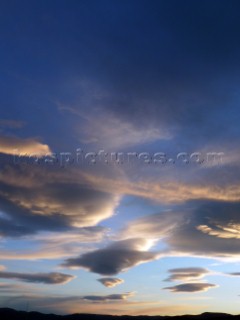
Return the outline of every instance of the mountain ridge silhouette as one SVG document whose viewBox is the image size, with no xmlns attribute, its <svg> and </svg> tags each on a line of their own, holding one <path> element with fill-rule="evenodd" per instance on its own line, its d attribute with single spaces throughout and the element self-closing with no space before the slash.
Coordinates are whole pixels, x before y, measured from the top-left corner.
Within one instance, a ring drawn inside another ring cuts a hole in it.
<svg viewBox="0 0 240 320">
<path fill-rule="evenodd" d="M 106 320 L 153 320 L 199 320 L 206 320 L 210 319 L 223 320 L 231 319 L 232 320 L 240 320 L 240 315 L 233 315 L 225 313 L 204 312 L 204 313 L 197 315 L 189 315 L 191 314 L 172 316 L 161 316 L 159 315 L 155 316 L 141 315 L 137 316 L 123 315 L 108 315 L 96 314 L 78 313 L 66 315 L 59 315 L 51 313 L 49 314 L 33 311 L 19 311 L 14 309 L 8 308 L 0 308 L 0 319 L 3 320 Z"/>
</svg>

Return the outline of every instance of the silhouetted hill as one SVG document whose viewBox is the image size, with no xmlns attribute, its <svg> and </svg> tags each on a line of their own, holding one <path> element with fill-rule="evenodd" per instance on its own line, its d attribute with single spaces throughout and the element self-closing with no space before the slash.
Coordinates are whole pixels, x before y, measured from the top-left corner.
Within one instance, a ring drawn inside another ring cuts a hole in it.
<svg viewBox="0 0 240 320">
<path fill-rule="evenodd" d="M 13 309 L 7 308 L 0 308 L 0 319 L 3 320 L 146 320 L 191 320 L 209 320 L 207 319 L 225 320 L 229 319 L 234 320 L 240 320 L 240 315 L 236 315 L 234 316 L 229 314 L 221 313 L 208 313 L 208 312 L 198 315 L 193 315 L 171 316 L 116 316 L 108 315 L 86 314 L 80 314 L 64 315 L 64 316 L 53 314 L 45 314 L 37 312 L 32 312 L 18 311 Z"/>
</svg>

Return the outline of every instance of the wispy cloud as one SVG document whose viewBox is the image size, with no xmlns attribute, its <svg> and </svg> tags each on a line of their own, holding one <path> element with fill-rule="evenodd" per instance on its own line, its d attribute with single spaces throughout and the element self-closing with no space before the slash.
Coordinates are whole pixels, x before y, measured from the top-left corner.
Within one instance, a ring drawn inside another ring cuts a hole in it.
<svg viewBox="0 0 240 320">
<path fill-rule="evenodd" d="M 60 106 L 60 110 L 69 112 L 80 117 L 79 118 L 85 119 L 82 125 L 76 129 L 80 137 L 80 141 L 91 144 L 100 146 L 105 149 L 112 148 L 116 149 L 117 148 L 124 148 L 152 142 L 159 140 L 167 140 L 172 138 L 172 135 L 166 127 L 162 129 L 153 125 L 137 125 L 132 122 L 117 116 L 110 112 L 103 109 L 97 109 L 88 113 L 72 107 L 66 107 Z"/>
</svg>

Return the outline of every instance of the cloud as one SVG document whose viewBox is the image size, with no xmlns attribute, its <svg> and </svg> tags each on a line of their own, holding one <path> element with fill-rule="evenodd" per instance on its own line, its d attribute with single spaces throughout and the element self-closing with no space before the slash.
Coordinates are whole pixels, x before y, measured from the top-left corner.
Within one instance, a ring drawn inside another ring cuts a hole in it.
<svg viewBox="0 0 240 320">
<path fill-rule="evenodd" d="M 190 268 L 178 268 L 167 270 L 172 274 L 164 281 L 189 281 L 198 278 L 198 279 L 202 278 L 209 273 L 209 270 L 205 269 L 206 268 L 188 267 Z"/>
<path fill-rule="evenodd" d="M 0 278 L 5 279 L 13 279 L 22 281 L 27 282 L 35 283 L 54 284 L 64 284 L 70 281 L 75 277 L 67 274 L 51 272 L 49 273 L 20 273 L 14 272 L 0 271 Z"/>
<path fill-rule="evenodd" d="M 121 231 L 121 236 L 126 238 L 131 237 L 143 237 L 155 239 L 159 239 L 167 237 L 181 222 L 183 218 L 181 212 L 174 212 L 170 211 L 166 212 L 163 211 L 162 213 L 151 214 L 140 218 L 129 223 L 126 228 Z"/>
<path fill-rule="evenodd" d="M 82 245 L 78 245 L 76 248 L 74 245 L 67 245 L 67 246 L 59 244 L 60 245 L 52 245 L 51 242 L 48 246 L 46 239 L 46 244 L 41 246 L 40 244 L 40 246 L 36 243 L 32 242 L 32 245 L 30 249 L 22 248 L 22 249 L 17 251 L 16 253 L 16 250 L 5 249 L 1 249 L 0 251 L 1 259 L 10 260 L 28 260 L 32 261 L 39 260 L 51 260 L 70 257 L 78 251 L 78 253 Z M 84 252 L 87 248 L 81 248 Z"/>
<path fill-rule="evenodd" d="M 240 257 L 240 240 L 238 236 L 238 231 L 240 223 L 239 211 L 240 209 L 240 202 L 217 201 L 201 200 L 192 200 L 178 206 L 176 211 L 165 211 L 152 215 L 137 219 L 133 221 L 122 231 L 123 235 L 131 234 L 132 237 L 137 236 L 142 232 L 146 239 L 151 239 L 156 238 L 163 241 L 166 246 L 165 255 L 188 255 L 218 257 Z M 208 232 L 208 228 L 216 232 Z M 203 225 L 208 227 L 202 227 Z"/>
<path fill-rule="evenodd" d="M 31 241 L 35 241 L 42 244 L 46 244 L 48 246 L 54 246 L 67 244 L 72 243 L 70 244 L 77 243 L 86 244 L 86 243 L 90 244 L 91 243 L 99 242 L 104 239 L 104 238 L 106 234 L 109 230 L 108 228 L 101 226 L 92 226 L 94 227 L 73 228 L 68 232 L 64 232 L 64 234 L 52 232 L 44 232 L 40 234 L 32 236 L 31 237 Z"/>
<path fill-rule="evenodd" d="M 230 257 L 239 255 L 239 239 L 231 238 L 224 238 L 207 234 L 199 230 L 198 226 L 203 224 L 220 225 L 224 225 L 228 226 L 229 222 L 235 225 L 238 223 L 238 203 L 231 203 L 219 201 L 198 201 L 196 202 L 189 202 L 182 206 L 178 207 L 178 212 L 168 211 L 157 214 L 149 215 L 131 222 L 127 228 L 120 233 L 120 238 L 125 238 L 125 240 L 117 241 L 104 248 L 85 253 L 78 257 L 66 260 L 65 265 L 85 268 L 93 272 L 105 275 L 113 275 L 132 267 L 140 263 L 150 261 L 159 257 L 160 254 L 149 252 L 149 248 L 152 244 L 151 239 L 162 239 L 167 246 L 162 255 L 186 255 L 186 254 L 216 257 Z M 61 236 L 57 237 L 55 242 L 53 238 L 46 239 L 46 249 L 31 253 L 23 252 L 18 256 L 10 252 L 2 252 L 3 256 L 10 258 L 19 258 L 24 257 L 28 259 L 37 259 L 45 256 L 46 258 L 61 257 L 69 257 L 79 252 L 77 234 L 69 238 L 69 246 L 61 242 Z M 97 232 L 96 239 L 100 239 L 103 234 L 101 233 L 100 238 L 96 229 L 80 228 L 81 241 L 91 241 L 91 237 L 95 238 L 95 231 Z M 174 274 L 169 278 L 186 280 L 190 277 L 201 277 L 197 270 L 193 271 L 189 270 L 189 274 Z M 144 236 L 146 240 L 126 239 L 129 235 L 134 238 Z M 117 257 L 112 261 L 106 262 L 108 254 Z M 54 227 L 60 228 L 59 223 L 62 220 L 56 219 L 57 223 L 53 223 Z M 54 246 L 59 242 L 59 250 L 54 250 Z M 11 224 L 11 232 L 17 232 Z M 7 232 L 6 224 L 2 224 L 4 230 Z M 70 245 L 76 241 L 76 245 Z M 38 228 L 42 224 L 38 223 Z M 47 217 L 46 224 L 49 219 Z M 31 232 L 35 229 L 31 228 Z M 83 231 L 82 237 L 81 230 Z"/>
<path fill-rule="evenodd" d="M 84 300 L 95 301 L 97 302 L 98 301 L 100 302 L 114 300 L 125 300 L 129 297 L 133 296 L 134 294 L 134 292 L 127 292 L 129 293 L 118 294 L 114 294 L 103 296 L 94 295 L 84 296 L 83 298 Z"/>
<path fill-rule="evenodd" d="M 103 275 L 114 275 L 126 270 L 138 264 L 146 262 L 151 261 L 158 258 L 159 254 L 158 253 L 145 251 L 144 250 L 149 244 L 147 240 L 143 239 L 128 239 L 114 242 L 105 248 L 96 250 L 82 255 L 78 257 L 74 258 L 67 259 L 63 266 L 68 267 L 82 267 L 88 269 L 89 271 Z"/>
<path fill-rule="evenodd" d="M 180 225 L 186 225 L 185 216 L 192 221 L 196 213 L 190 214 L 188 207 L 199 207 L 204 200 L 194 200 L 185 204 L 184 201 L 194 198 L 205 197 L 216 198 L 229 197 L 232 204 L 238 193 L 237 188 L 230 187 L 228 191 L 213 187 L 213 194 L 210 188 L 204 192 L 193 186 L 173 184 L 151 184 L 150 181 L 135 184 L 120 177 L 113 179 L 91 174 L 72 168 L 64 170 L 55 170 L 48 168 L 31 166 L 31 170 L 21 165 L 3 167 L 0 177 L 1 219 L 0 230 L 1 236 L 21 236 L 42 231 L 60 231 L 75 227 L 79 228 L 93 226 L 112 216 L 122 194 L 129 194 L 152 199 L 158 202 L 181 202 L 182 206 L 176 210 L 180 212 L 159 213 L 137 220 L 128 226 L 124 233 L 123 237 L 127 238 L 132 234 L 136 237 L 147 236 L 151 234 L 152 238 L 165 238 L 175 232 L 181 230 Z M 238 223 L 229 222 L 221 228 L 221 222 L 215 225 L 209 225 L 208 221 L 199 221 L 198 225 L 192 227 L 199 230 L 198 234 L 217 233 L 219 238 L 227 237 L 238 238 Z M 224 206 L 229 202 L 220 201 Z M 205 199 L 205 203 L 212 203 Z"/>
<path fill-rule="evenodd" d="M 192 200 L 198 200 L 207 199 L 211 200 L 233 201 L 237 202 L 240 197 L 240 187 L 239 182 L 231 182 L 232 177 L 229 177 L 227 182 L 223 184 L 221 180 L 221 187 L 216 183 L 212 182 L 218 178 L 214 176 L 207 180 L 209 184 L 203 183 L 197 183 L 189 181 L 177 181 L 172 177 L 170 172 L 166 171 L 169 177 L 163 178 L 161 183 L 149 175 L 144 178 L 139 179 L 137 183 L 130 180 L 126 175 L 112 178 L 112 177 L 101 176 L 97 174 L 95 175 L 87 172 L 83 173 L 83 178 L 90 183 L 94 185 L 96 189 L 108 192 L 113 192 L 120 194 L 130 195 L 139 197 L 149 199 L 161 204 L 172 204 L 183 203 Z M 140 168 L 137 166 L 137 171 L 139 175 Z M 204 176 L 204 181 L 208 178 Z M 206 174 L 211 175 L 208 171 Z"/>
<path fill-rule="evenodd" d="M 22 283 L 0 283 L 0 303 L 4 295 L 4 298 L 8 296 L 6 295 L 12 295 L 9 297 L 9 301 L 12 299 L 10 298 L 17 294 L 22 294 L 23 292 L 26 294 L 33 294 L 33 292 L 36 288 L 29 287 L 29 286 Z"/>
<path fill-rule="evenodd" d="M 136 313 L 136 308 L 142 308 L 153 305 L 148 301 L 140 301 L 142 302 L 131 301 L 130 298 L 134 296 L 135 292 L 126 292 L 117 294 L 105 295 L 99 295 L 91 294 L 84 296 L 73 296 L 57 294 L 47 295 L 43 293 L 35 292 L 28 292 L 27 288 L 22 288 L 23 295 L 20 290 L 14 295 L 10 295 L 7 291 L 14 287 L 7 286 L 9 287 L 3 291 L 3 295 L 0 294 L 0 307 L 4 307 L 8 305 L 18 310 L 26 310 L 26 305 L 29 304 L 29 310 L 36 310 L 36 305 L 39 311 L 46 313 L 52 313 L 63 314 L 63 315 L 76 313 L 111 314 L 109 315 L 116 314 L 122 315 L 128 313 Z M 175 311 L 179 310 L 176 305 L 176 310 L 163 306 L 163 310 Z M 159 307 L 159 301 L 153 304 Z"/>
<path fill-rule="evenodd" d="M 237 276 L 240 276 L 240 272 L 230 272 L 232 273 L 227 273 L 227 275 L 239 277 Z"/>
<path fill-rule="evenodd" d="M 125 281 L 124 280 L 117 278 L 101 278 L 97 280 L 104 285 L 106 287 L 111 288 L 121 284 Z"/>
<path fill-rule="evenodd" d="M 168 290 L 169 290 L 173 292 L 190 292 L 192 293 L 197 292 L 206 291 L 211 288 L 218 287 L 214 284 L 206 283 L 186 283 L 178 285 L 175 286 L 162 288 Z"/>
<path fill-rule="evenodd" d="M 240 223 L 239 211 L 240 209 L 240 202 L 209 201 L 203 201 L 193 201 L 188 203 L 189 210 L 185 222 L 177 227 L 167 241 L 169 246 L 176 252 L 183 253 L 183 252 L 198 255 L 221 257 L 225 257 L 240 256 L 240 240 L 237 236 L 237 227 Z M 200 227 L 204 225 L 211 229 L 216 231 L 216 233 L 211 233 L 205 231 L 207 229 Z M 226 236 L 219 236 L 222 232 L 227 229 L 228 235 Z"/>
<path fill-rule="evenodd" d="M 32 212 L 28 209 L 23 207 L 8 200 L 2 196 L 0 196 L 0 210 L 4 213 L 0 218 L 0 235 L 6 237 L 19 237 L 28 235 L 36 233 L 40 231 L 48 230 L 49 231 L 59 231 L 68 230 L 70 227 L 70 223 L 68 219 L 62 214 L 54 213 L 48 216 L 40 214 L 36 214 Z"/>
<path fill-rule="evenodd" d="M 35 139 L 33 138 L 29 138 L 25 139 L 12 136 L 0 136 L 0 153 L 2 153 L 12 155 L 30 155 L 35 154 L 33 155 L 43 156 L 51 153 L 51 151 L 48 145 L 47 144 L 43 144 Z"/>
<path fill-rule="evenodd" d="M 0 255 L 2 259 L 13 260 L 27 260 L 50 259 L 50 260 L 62 258 L 67 258 L 78 253 L 80 249 L 82 253 L 83 252 L 87 252 L 93 248 L 94 244 L 102 241 L 107 235 L 109 229 L 99 226 L 95 226 L 97 227 L 74 228 L 67 230 L 63 233 L 51 232 L 42 231 L 41 233 L 25 235 L 24 238 L 24 245 L 16 251 L 16 250 L 8 248 L 9 249 L 0 249 Z M 15 237 L 10 240 L 13 245 L 13 249 L 19 243 L 20 239 Z M 29 243 L 30 247 L 25 244 Z"/>
<path fill-rule="evenodd" d="M 66 220 L 71 226 L 85 227 L 92 226 L 109 217 L 113 214 L 113 208 L 118 204 L 118 197 L 114 195 L 92 189 L 87 186 L 80 183 L 68 183 L 68 184 L 60 182 L 54 183 L 49 183 L 46 181 L 45 186 L 27 189 L 24 186 L 16 188 L 8 185 L 2 186 L 5 190 L 5 194 L 10 201 L 9 205 L 19 206 L 19 211 L 22 210 L 31 212 L 32 216 L 40 219 L 42 215 L 46 221 L 47 220 L 58 216 L 62 220 Z"/>
<path fill-rule="evenodd" d="M 207 225 L 201 225 L 197 226 L 197 229 L 206 234 L 220 238 L 224 238 L 229 239 L 233 238 L 240 239 L 240 223 L 234 223 L 230 221 L 230 222 L 225 225 L 217 224 L 216 223 L 214 227 L 211 227 Z"/>
<path fill-rule="evenodd" d="M 168 129 L 161 130 L 159 127 L 147 126 L 137 126 L 131 121 L 117 117 L 113 114 L 104 110 L 104 109 L 92 111 L 89 113 L 68 107 L 61 107 L 61 110 L 65 110 L 81 117 L 84 121 L 82 126 L 78 126 L 77 130 L 81 135 L 81 142 L 89 143 L 99 145 L 105 148 L 124 148 L 141 144 L 148 143 L 159 140 L 167 140 L 171 138 L 171 135 Z"/>
<path fill-rule="evenodd" d="M 86 133 L 89 139 L 96 143 L 107 147 L 108 148 L 121 148 L 133 146 L 145 143 L 149 143 L 158 140 L 165 140 L 171 137 L 169 133 L 158 128 L 151 127 L 147 128 L 134 126 L 131 122 L 123 121 L 116 117 L 101 115 L 96 121 L 96 116 L 88 122 L 87 127 L 92 129 Z"/>
<path fill-rule="evenodd" d="M 0 208 L 1 212 L 0 219 L 0 235 L 5 236 L 17 237 L 36 233 L 40 231 L 68 231 L 74 228 L 86 228 L 94 226 L 104 219 L 111 217 L 119 201 L 119 196 L 115 194 L 105 192 L 100 190 L 96 190 L 92 184 L 88 183 L 81 179 L 81 172 L 76 175 L 76 171 L 66 170 L 56 170 L 49 168 L 31 166 L 23 168 L 23 164 L 14 166 L 6 166 L 1 173 L 0 180 L 0 185 L 1 189 L 0 194 Z M 84 230 L 85 234 L 87 234 L 87 229 Z"/>
<path fill-rule="evenodd" d="M 238 14 L 240 5 L 237 1 L 227 2 L 191 1 L 172 1 L 139 1 L 138 5 L 119 1 L 106 7 L 96 0 L 93 6 L 80 2 L 66 8 L 60 4 L 57 8 L 34 5 L 29 10 L 34 16 L 28 14 L 17 5 L 11 13 L 12 25 L 9 19 L 9 6 L 2 8 L 3 22 L 7 35 L 6 47 L 10 44 L 2 71 L 7 75 L 4 89 L 11 87 L 12 95 L 5 89 L 1 101 L 7 115 L 19 113 L 22 106 L 21 117 L 32 123 L 22 136 L 31 130 L 47 138 L 56 149 L 74 148 L 75 143 L 81 141 L 114 148 L 137 146 L 151 150 L 175 152 L 181 148 L 201 151 L 203 147 L 230 144 L 239 148 L 239 64 L 240 44 L 237 40 L 240 26 Z M 131 208 L 121 207 L 121 214 L 106 224 L 119 228 L 122 221 L 150 211 L 153 206 L 161 208 L 165 204 L 177 203 L 176 212 L 160 213 L 132 224 L 123 237 L 139 237 L 162 240 L 159 247 L 167 247 L 166 254 L 217 257 L 240 255 L 239 234 L 239 211 L 240 187 L 237 170 L 226 177 L 227 168 L 220 170 L 212 168 L 219 180 L 203 179 L 209 174 L 209 170 L 196 170 L 194 178 L 191 169 L 155 169 L 145 166 L 139 173 L 137 168 L 126 170 L 127 179 L 106 178 L 105 173 L 98 168 L 99 172 L 88 177 L 75 173 L 55 173 L 42 169 L 42 174 L 33 169 L 19 170 L 15 176 L 6 174 L 0 185 L 0 235 L 6 237 L 35 236 L 42 232 L 74 232 L 78 229 L 94 226 L 113 215 L 119 200 L 118 194 L 140 197 L 154 201 L 153 205 L 138 203 L 130 215 Z M 106 267 L 114 272 L 148 260 L 150 252 L 128 244 L 126 248 L 108 247 L 87 253 L 80 248 L 74 254 L 69 248 L 68 253 L 77 259 L 89 270 L 104 270 L 103 263 L 117 263 Z M 80 119 L 74 115 L 56 114 L 54 99 L 63 100 L 66 105 L 76 104 L 78 111 L 87 110 L 87 118 Z M 32 253 L 32 257 L 54 256 L 54 240 L 50 239 L 45 242 L 44 252 L 33 251 L 31 246 L 20 245 L 16 246 L 27 255 Z M 96 88 L 85 88 L 81 83 L 92 80 L 108 92 L 94 92 Z M 28 43 L 33 44 L 26 54 L 16 59 L 17 52 L 22 52 Z M 18 149 L 29 147 L 39 140 L 34 138 L 23 147 L 21 138 Z M 19 254 L 10 241 L 6 246 L 10 253 Z M 56 250 L 55 255 L 67 254 L 67 246 Z M 6 142 L 5 153 L 17 141 Z M 162 171 L 169 176 L 167 180 L 162 179 Z M 207 199 L 219 202 L 215 207 Z M 117 262 L 108 262 L 109 257 L 116 258 Z M 91 234 L 81 236 L 87 241 Z M 14 25 L 19 27 L 14 35 Z M 221 213 L 221 206 L 227 209 Z M 51 246 L 47 252 L 48 241 Z M 147 176 L 142 176 L 144 170 Z M 223 184 L 220 179 L 227 181 Z"/>
</svg>

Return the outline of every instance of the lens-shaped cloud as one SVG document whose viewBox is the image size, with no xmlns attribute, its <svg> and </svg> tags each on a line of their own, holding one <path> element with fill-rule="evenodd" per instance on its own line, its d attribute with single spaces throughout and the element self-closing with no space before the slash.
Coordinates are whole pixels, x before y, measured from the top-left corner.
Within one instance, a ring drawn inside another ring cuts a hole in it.
<svg viewBox="0 0 240 320">
<path fill-rule="evenodd" d="M 121 284 L 125 281 L 124 280 L 117 278 L 111 278 L 107 277 L 109 278 L 101 278 L 97 280 L 104 285 L 106 287 L 111 288 Z"/>
<path fill-rule="evenodd" d="M 168 270 L 168 271 L 171 275 L 164 281 L 187 281 L 192 280 L 197 278 L 198 279 L 202 278 L 209 273 L 209 270 L 208 270 L 204 268 L 193 267 L 190 267 L 186 268 L 177 268 Z"/>
<path fill-rule="evenodd" d="M 74 276 L 67 274 L 53 272 L 47 273 L 22 273 L 14 272 L 0 271 L 0 278 L 5 279 L 12 279 L 21 281 L 26 282 L 38 283 L 51 284 L 64 284 L 74 279 Z"/>
<path fill-rule="evenodd" d="M 134 292 L 126 292 L 128 293 L 118 294 L 114 294 L 102 296 L 100 295 L 94 295 L 84 296 L 83 298 L 84 300 L 95 301 L 99 301 L 99 302 L 103 301 L 120 300 L 125 300 L 129 297 L 133 296 L 134 294 Z"/>
<path fill-rule="evenodd" d="M 181 284 L 174 286 L 170 287 L 166 287 L 162 289 L 169 290 L 172 292 L 176 292 L 176 293 L 180 292 L 191 293 L 205 291 L 209 290 L 211 288 L 218 287 L 214 284 L 206 283 L 183 283 L 185 284 Z"/>
<path fill-rule="evenodd" d="M 74 258 L 67 259 L 63 266 L 68 267 L 82 267 L 88 269 L 89 271 L 103 275 L 114 275 L 126 270 L 136 265 L 156 259 L 160 255 L 155 252 L 143 251 L 144 247 L 147 245 L 148 241 L 144 239 L 129 239 L 127 240 L 117 241 L 102 249 L 99 249 L 82 255 L 78 257 Z"/>
</svg>

